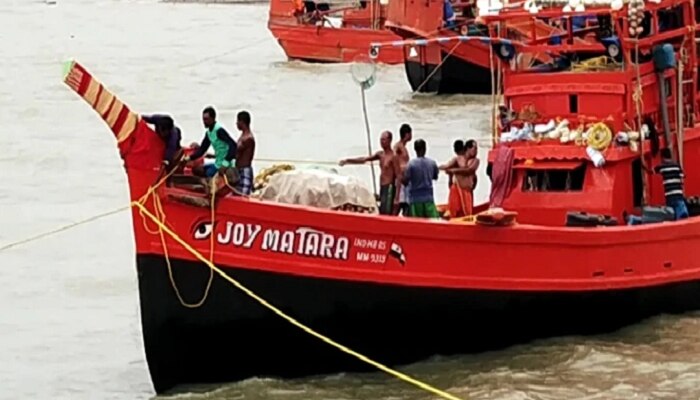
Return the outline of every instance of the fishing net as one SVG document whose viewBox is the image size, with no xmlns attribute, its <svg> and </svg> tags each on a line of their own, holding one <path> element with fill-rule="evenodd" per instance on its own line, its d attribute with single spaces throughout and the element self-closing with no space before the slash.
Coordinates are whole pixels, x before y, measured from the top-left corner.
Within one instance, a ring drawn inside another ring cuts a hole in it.
<svg viewBox="0 0 700 400">
<path fill-rule="evenodd" d="M 331 170 L 323 168 L 307 168 L 303 169 L 278 170 L 272 175 L 268 175 L 267 182 L 255 195 L 259 199 L 283 203 L 301 205 L 334 210 L 341 210 L 366 213 L 378 213 L 377 204 L 371 189 L 358 179 L 353 177 L 338 174 Z"/>
<path fill-rule="evenodd" d="M 365 89 L 373 86 L 376 80 L 376 65 L 368 55 L 358 54 L 354 59 L 350 67 L 351 74 L 354 81 Z"/>
</svg>

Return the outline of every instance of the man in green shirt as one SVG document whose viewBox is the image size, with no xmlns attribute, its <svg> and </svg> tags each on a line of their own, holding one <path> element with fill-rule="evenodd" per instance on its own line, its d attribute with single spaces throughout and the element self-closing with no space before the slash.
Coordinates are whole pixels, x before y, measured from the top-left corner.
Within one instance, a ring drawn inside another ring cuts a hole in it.
<svg viewBox="0 0 700 400">
<path fill-rule="evenodd" d="M 198 149 L 188 157 L 185 158 L 185 162 L 197 159 L 205 155 L 211 144 L 215 153 L 215 161 L 212 163 L 205 163 L 203 167 L 197 169 L 194 173 L 201 176 L 212 177 L 218 172 L 225 174 L 229 168 L 233 168 L 237 148 L 237 144 L 227 131 L 216 121 L 216 112 L 213 107 L 208 107 L 203 110 L 203 124 L 206 129 L 204 137 Z"/>
</svg>

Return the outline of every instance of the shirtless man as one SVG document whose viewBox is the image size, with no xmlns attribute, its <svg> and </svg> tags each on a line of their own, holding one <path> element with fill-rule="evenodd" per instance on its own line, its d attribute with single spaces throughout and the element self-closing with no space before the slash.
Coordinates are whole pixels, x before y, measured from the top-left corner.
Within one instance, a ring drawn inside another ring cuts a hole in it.
<svg viewBox="0 0 700 400">
<path fill-rule="evenodd" d="M 476 185 L 476 171 L 479 165 L 479 161 L 476 157 L 477 145 L 475 140 L 468 140 L 464 146 L 464 150 L 456 157 L 446 164 L 439 168 L 454 176 L 452 184 L 450 188 L 448 205 L 451 218 L 473 215 L 473 191 Z"/>
<path fill-rule="evenodd" d="M 236 124 L 241 133 L 236 151 L 236 167 L 240 177 L 237 189 L 242 195 L 250 195 L 253 187 L 253 176 L 252 161 L 254 157 L 256 144 L 255 139 L 250 129 L 251 117 L 247 111 L 240 111 L 237 116 L 237 120 Z"/>
<path fill-rule="evenodd" d="M 394 145 L 394 152 L 398 160 L 399 166 L 399 183 L 397 186 L 397 190 L 399 194 L 394 201 L 394 214 L 396 215 L 400 214 L 404 216 L 409 216 L 410 212 L 409 205 L 408 187 L 402 184 L 403 178 L 403 174 L 408 164 L 410 157 L 406 146 L 412 139 L 412 130 L 409 124 L 403 123 L 400 128 L 400 140 Z"/>
<path fill-rule="evenodd" d="M 380 181 L 380 214 L 385 215 L 392 215 L 396 197 L 396 188 L 398 184 L 399 174 L 399 165 L 398 160 L 391 147 L 392 137 L 392 132 L 385 131 L 381 133 L 380 142 L 382 150 L 378 151 L 373 156 L 352 158 L 340 160 L 339 165 L 343 166 L 347 164 L 363 164 L 368 162 L 379 161 L 381 170 Z"/>
<path fill-rule="evenodd" d="M 459 156 L 463 155 L 466 151 L 464 141 L 457 139 L 453 144 L 453 149 L 455 156 L 447 163 L 440 166 L 440 170 L 444 170 L 448 168 L 448 166 L 452 165 Z M 452 186 L 453 182 L 453 178 L 452 174 L 448 174 L 448 191 Z"/>
</svg>

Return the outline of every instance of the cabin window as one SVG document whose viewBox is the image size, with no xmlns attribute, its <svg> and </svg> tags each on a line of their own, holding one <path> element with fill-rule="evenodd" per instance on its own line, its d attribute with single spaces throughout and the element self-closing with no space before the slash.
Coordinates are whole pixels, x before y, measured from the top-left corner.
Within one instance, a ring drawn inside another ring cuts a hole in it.
<svg viewBox="0 0 700 400">
<path fill-rule="evenodd" d="M 611 37 L 614 33 L 614 29 L 611 15 L 597 15 L 596 17 L 598 24 L 597 35 L 598 39 Z"/>
<path fill-rule="evenodd" d="M 659 32 L 663 32 L 680 28 L 684 27 L 683 18 L 683 6 L 679 5 L 674 7 L 658 11 L 658 20 Z"/>
<path fill-rule="evenodd" d="M 569 97 L 569 113 L 574 114 L 578 113 L 578 95 L 576 94 L 570 94 Z"/>
<path fill-rule="evenodd" d="M 651 12 L 645 10 L 643 19 L 640 25 L 641 25 L 642 29 L 642 33 L 639 36 L 639 38 L 643 38 L 649 36 L 652 32 L 652 16 Z"/>
<path fill-rule="evenodd" d="M 586 165 L 585 163 L 562 163 L 558 165 L 555 163 L 549 162 L 541 168 L 523 168 L 524 177 L 522 188 L 522 192 L 558 192 L 579 191 L 583 190 Z"/>
<path fill-rule="evenodd" d="M 324 3 L 320 2 L 318 3 L 314 1 L 304 1 L 306 12 L 309 13 L 317 10 L 320 12 L 328 11 L 330 10 L 330 6 L 328 3 Z"/>
</svg>

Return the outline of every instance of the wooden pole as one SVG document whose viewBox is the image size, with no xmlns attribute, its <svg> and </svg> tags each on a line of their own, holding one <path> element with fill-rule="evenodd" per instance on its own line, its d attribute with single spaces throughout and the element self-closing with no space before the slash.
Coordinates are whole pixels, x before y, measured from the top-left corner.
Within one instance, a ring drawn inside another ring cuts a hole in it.
<svg viewBox="0 0 700 400">
<path fill-rule="evenodd" d="M 679 59 L 677 70 L 677 79 L 676 108 L 677 106 L 676 136 L 678 151 L 677 160 L 683 168 L 683 143 L 684 137 L 683 98 L 683 59 L 682 55 Z M 683 52 L 683 46 L 682 44 L 679 54 Z"/>
<path fill-rule="evenodd" d="M 372 155 L 371 135 L 366 104 L 365 89 L 365 85 L 360 85 L 361 89 L 362 101 L 362 107 L 363 111 L 366 130 L 367 143 L 368 149 L 368 156 Z M 374 194 L 376 199 L 377 195 L 376 175 L 374 167 L 374 162 L 371 162 L 370 165 L 372 177 L 373 189 Z"/>
</svg>

